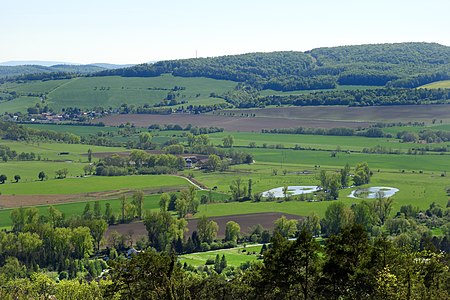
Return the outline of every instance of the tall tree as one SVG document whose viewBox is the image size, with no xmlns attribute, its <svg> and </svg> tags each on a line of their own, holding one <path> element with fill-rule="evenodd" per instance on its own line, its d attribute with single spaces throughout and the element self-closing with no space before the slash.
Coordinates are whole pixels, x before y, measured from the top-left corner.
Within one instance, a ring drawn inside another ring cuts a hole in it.
<svg viewBox="0 0 450 300">
<path fill-rule="evenodd" d="M 283 216 L 278 219 L 274 222 L 275 226 L 274 231 L 278 233 L 285 238 L 288 238 L 293 237 L 297 230 L 297 227 L 298 221 L 293 219 L 289 220 L 283 215 Z"/>
<path fill-rule="evenodd" d="M 143 191 L 139 190 L 133 193 L 133 198 L 132 203 L 135 207 L 137 216 L 139 219 L 142 219 L 143 213 L 144 199 L 144 195 Z"/>
<path fill-rule="evenodd" d="M 168 210 L 168 206 L 170 201 L 170 197 L 167 193 L 163 193 L 160 197 L 159 206 L 161 211 L 166 211 Z"/>
<path fill-rule="evenodd" d="M 353 177 L 354 184 L 357 186 L 369 183 L 371 174 L 368 164 L 365 162 L 364 162 L 356 165 L 355 169 L 355 173 Z"/>
<path fill-rule="evenodd" d="M 99 251 L 100 249 L 100 244 L 106 230 L 108 226 L 104 219 L 94 219 L 88 223 L 90 230 L 92 236 L 96 245 L 96 250 Z"/>
<path fill-rule="evenodd" d="M 121 209 L 121 222 L 124 223 L 125 221 L 125 210 L 127 202 L 126 196 L 125 195 L 121 195 L 119 199 L 120 199 Z"/>
<path fill-rule="evenodd" d="M 354 218 L 353 213 L 350 208 L 347 207 L 344 203 L 340 202 L 332 202 L 327 208 L 325 212 L 325 217 L 323 220 L 324 227 L 326 235 L 330 235 L 337 234 L 344 228 L 352 223 Z"/>
<path fill-rule="evenodd" d="M 200 241 L 201 242 L 205 242 L 209 244 L 213 242 L 215 239 L 217 235 L 218 229 L 219 228 L 216 222 L 210 220 L 204 215 L 200 217 L 197 223 L 197 230 Z"/>
<path fill-rule="evenodd" d="M 91 163 L 92 161 L 92 151 L 89 147 L 87 154 L 88 158 L 88 162 Z"/>
<path fill-rule="evenodd" d="M 240 225 L 237 223 L 233 221 L 230 221 L 226 223 L 225 234 L 225 241 L 231 241 L 235 242 L 239 239 L 240 231 Z"/>
<path fill-rule="evenodd" d="M 232 147 L 234 143 L 234 139 L 233 136 L 229 135 L 227 136 L 222 139 L 224 149 L 225 148 L 230 148 Z"/>
<path fill-rule="evenodd" d="M 290 241 L 276 233 L 272 241 L 272 248 L 264 254 L 264 266 L 262 270 L 261 278 L 263 282 L 263 287 L 259 293 L 264 293 L 259 297 L 270 299 L 297 299 L 300 292 L 301 299 L 316 299 L 315 293 L 317 280 L 319 275 L 320 263 L 319 253 L 320 247 L 309 232 L 305 229 L 302 229 L 296 241 Z"/>
</svg>

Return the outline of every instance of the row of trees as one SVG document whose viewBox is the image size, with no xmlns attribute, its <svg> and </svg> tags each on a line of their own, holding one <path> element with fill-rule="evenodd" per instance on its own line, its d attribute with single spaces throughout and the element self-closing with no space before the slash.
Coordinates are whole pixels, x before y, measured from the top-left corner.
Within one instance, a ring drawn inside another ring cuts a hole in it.
<svg viewBox="0 0 450 300">
<path fill-rule="evenodd" d="M 0 136 L 6 139 L 13 140 L 24 140 L 26 141 L 35 139 L 40 141 L 45 140 L 59 141 L 66 143 L 80 143 L 80 137 L 71 133 L 51 131 L 52 130 L 40 130 L 26 127 L 12 122 L 8 122 L 0 121 Z"/>
<path fill-rule="evenodd" d="M 441 104 L 447 103 L 450 98 L 450 90 L 446 89 L 411 89 L 389 88 L 381 88 L 377 89 L 343 90 L 324 91 L 298 94 L 294 95 L 275 95 L 255 97 L 244 97 L 234 98 L 228 97 L 224 99 L 236 107 L 241 108 L 264 107 L 270 105 L 316 106 L 323 105 L 369 106 L 390 105 Z"/>
</svg>

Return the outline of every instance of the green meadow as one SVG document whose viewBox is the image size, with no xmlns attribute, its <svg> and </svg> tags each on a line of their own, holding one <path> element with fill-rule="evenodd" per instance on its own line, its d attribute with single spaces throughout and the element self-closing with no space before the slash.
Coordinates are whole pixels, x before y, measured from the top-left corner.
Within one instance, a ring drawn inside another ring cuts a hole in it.
<svg viewBox="0 0 450 300">
<path fill-rule="evenodd" d="M 327 166 L 335 168 L 342 168 L 347 163 L 353 167 L 360 162 L 367 162 L 372 169 L 389 170 L 399 171 L 403 170 L 408 171 L 423 171 L 450 172 L 450 156 L 447 154 L 407 155 L 409 154 L 380 154 L 352 153 L 341 152 L 337 153 L 335 157 L 332 156 L 330 151 L 323 151 L 299 150 L 287 149 L 283 150 L 277 149 L 263 149 L 259 148 L 250 150 L 256 162 L 271 164 L 281 171 L 284 165 L 301 165 L 311 168 L 315 166 Z"/>
<path fill-rule="evenodd" d="M 83 163 L 74 162 L 32 161 L 9 161 L 8 163 L 0 162 L 0 174 L 6 175 L 8 179 L 4 185 L 0 185 L 0 191 L 2 191 L 4 186 L 9 186 L 10 184 L 19 185 L 19 189 L 24 188 L 23 183 L 32 182 L 38 180 L 38 173 L 42 171 L 47 175 L 50 182 L 55 176 L 57 171 L 66 168 L 68 171 L 67 177 L 76 177 L 84 174 L 83 167 L 87 164 Z M 18 175 L 21 177 L 19 183 L 11 183 L 15 181 L 13 176 Z"/>
<path fill-rule="evenodd" d="M 187 264 L 195 267 L 204 266 L 207 260 L 215 260 L 217 254 L 221 257 L 225 255 L 227 263 L 227 266 L 239 267 L 242 263 L 257 261 L 262 246 L 254 246 L 250 245 L 245 247 L 239 247 L 228 249 L 224 249 L 212 251 L 203 252 L 181 255 L 178 257 L 178 261 L 183 264 L 186 262 Z M 214 264 L 207 267 L 214 267 Z"/>
<path fill-rule="evenodd" d="M 245 185 L 252 178 L 252 192 L 259 193 L 273 188 L 291 185 L 319 185 L 318 174 L 321 170 L 337 171 L 347 163 L 353 168 L 357 163 L 367 162 L 374 174 L 368 187 L 375 186 L 395 187 L 401 190 L 393 197 L 394 201 L 393 213 L 403 205 L 410 204 L 426 209 L 433 201 L 445 207 L 448 197 L 445 191 L 449 186 L 447 175 L 450 171 L 450 160 L 448 154 L 373 154 L 361 153 L 362 148 L 379 146 L 405 151 L 418 145 L 410 143 L 400 143 L 397 139 L 354 137 L 249 133 L 232 133 L 237 150 L 252 153 L 256 163 L 232 166 L 229 170 L 222 172 L 209 172 L 193 169 L 183 171 L 184 175 L 193 175 L 195 179 L 210 188 L 216 187 L 218 194 L 214 193 L 215 203 L 201 205 L 197 215 L 219 216 L 263 212 L 278 212 L 303 216 L 314 212 L 323 217 L 330 202 L 308 202 L 292 201 L 262 202 L 258 203 L 246 202 L 228 202 L 230 186 L 234 180 L 240 177 Z M 99 192 L 109 195 L 114 210 L 118 210 L 119 204 L 116 191 L 129 191 L 140 189 L 157 193 L 162 189 L 180 190 L 189 186 L 188 182 L 180 177 L 164 175 L 106 177 L 89 176 L 83 178 L 83 167 L 87 165 L 87 150 L 92 149 L 96 161 L 95 153 L 115 153 L 129 150 L 121 147 L 104 147 L 79 144 L 69 144 L 45 142 L 22 142 L 0 141 L 5 145 L 18 152 L 32 152 L 40 156 L 40 160 L 0 162 L 0 174 L 5 174 L 8 178 L 5 184 L 0 184 L 0 194 L 5 195 L 50 195 L 55 194 L 76 195 Z M 70 132 L 80 135 L 96 134 L 100 131 L 116 133 L 119 129 L 115 127 L 106 127 L 39 125 L 26 125 L 35 128 Z M 81 213 L 86 203 L 86 199 L 80 202 L 55 205 L 69 216 Z M 180 137 L 183 132 L 177 131 L 152 132 L 154 142 L 162 143 L 174 137 Z M 349 205 L 362 200 L 348 197 L 352 189 L 341 189 L 339 200 Z M 146 209 L 157 209 L 158 195 L 146 195 Z M 8 226 L 10 210 L 0 210 L 0 227 Z M 229 132 L 209 134 L 212 142 L 218 146 Z M 55 171 L 68 168 L 68 179 L 55 179 Z M 448 125 L 439 124 L 428 127 L 437 130 L 448 130 Z M 45 171 L 49 180 L 39 181 L 37 176 L 40 171 Z M 313 148 L 321 150 L 297 150 L 291 149 L 297 144 L 304 148 Z M 254 141 L 258 148 L 248 148 L 249 141 Z M 14 182 L 14 175 L 22 176 L 18 184 Z M 282 144 L 285 149 L 274 149 L 276 144 Z M 332 151 L 342 149 L 333 157 Z M 38 208 L 45 214 L 46 206 Z M 393 133 L 397 130 L 404 127 L 392 128 Z M 410 127 L 414 129 L 423 127 Z"/>
<path fill-rule="evenodd" d="M 37 181 L 4 184 L 0 186 L 0 190 L 3 195 L 34 195 L 69 194 L 80 194 L 98 192 L 124 190 L 143 189 L 150 189 L 155 190 L 167 188 L 186 188 L 190 185 L 185 179 L 177 176 L 165 175 L 131 175 L 129 176 L 122 176 L 110 177 L 94 176 Z"/>
<path fill-rule="evenodd" d="M 329 136 L 317 135 L 295 134 L 275 134 L 263 133 L 241 132 L 236 132 L 231 134 L 234 138 L 234 146 L 248 146 L 250 142 L 255 142 L 257 147 L 262 147 L 264 143 L 268 147 L 280 144 L 287 148 L 293 148 L 296 144 L 303 148 L 313 148 L 325 150 L 334 150 L 339 147 L 342 150 L 360 151 L 365 148 L 372 148 L 378 146 L 385 147 L 386 149 L 401 150 L 405 152 L 409 149 L 417 147 L 417 143 L 401 143 L 397 138 L 371 138 L 356 136 Z M 222 132 L 210 134 L 210 138 L 213 143 L 221 146 L 223 138 L 231 133 Z M 449 143 L 439 144 L 441 145 L 450 145 L 450 141 Z"/>
<path fill-rule="evenodd" d="M 167 74 L 162 76 L 145 78 L 111 76 L 107 77 L 80 77 L 67 80 L 35 81 L 24 83 L 7 83 L 0 85 L 0 90 L 15 91 L 24 97 L 30 93 L 38 94 L 47 93 L 46 103 L 57 112 L 66 107 L 90 108 L 102 106 L 106 108 L 112 107 L 116 108 L 125 102 L 129 105 L 142 105 L 147 104 L 151 105 L 159 103 L 166 98 L 168 93 L 176 86 L 186 88 L 177 91 L 177 101 L 186 101 L 185 105 L 193 105 L 223 103 L 224 99 L 210 97 L 211 93 L 221 94 L 234 88 L 237 84 L 231 81 L 202 78 L 193 78 L 177 77 Z M 40 99 L 36 98 L 26 97 L 27 100 L 18 98 L 8 102 L 0 103 L 0 112 L 25 112 L 27 107 L 33 106 Z"/>
<path fill-rule="evenodd" d="M 13 99 L 14 100 L 0 102 L 0 113 L 10 112 L 14 113 L 18 112 L 22 113 L 26 113 L 28 107 L 32 107 L 41 102 L 39 98 L 37 97 L 20 96 L 20 97 Z"/>
<path fill-rule="evenodd" d="M 450 88 L 450 80 L 442 80 L 444 81 L 439 81 L 424 85 L 419 87 L 420 88 L 436 89 L 439 88 Z"/>
<path fill-rule="evenodd" d="M 108 151 L 112 153 L 125 151 L 127 149 L 120 147 L 108 147 L 80 144 L 69 144 L 54 142 L 29 142 L 11 141 L 1 140 L 0 145 L 4 145 L 9 147 L 14 150 L 19 154 L 22 152 L 30 153 L 31 152 L 41 156 L 41 161 L 46 160 L 67 161 L 69 160 L 81 162 L 87 162 L 87 153 L 90 148 L 94 154 L 97 152 L 103 153 Z M 61 152 L 69 153 L 61 155 Z"/>
<path fill-rule="evenodd" d="M 110 126 L 79 126 L 75 125 L 55 124 L 24 124 L 24 126 L 35 129 L 42 130 L 49 130 L 53 131 L 66 133 L 70 133 L 81 136 L 96 135 L 100 133 L 104 134 L 111 133 L 117 133 L 121 128 Z"/>
<path fill-rule="evenodd" d="M 64 213 L 65 217 L 69 218 L 73 216 L 78 216 L 82 214 L 87 203 L 89 203 L 92 209 L 96 200 L 92 200 L 88 201 L 83 201 L 71 202 L 63 204 L 56 204 L 52 206 Z M 161 194 L 144 195 L 144 210 L 154 211 L 159 209 L 159 202 Z M 105 211 L 106 203 L 110 204 L 113 213 L 120 215 L 121 209 L 121 200 L 115 198 L 111 198 L 113 199 L 99 200 L 102 213 Z M 14 209 L 0 209 L 0 229 L 4 228 L 8 229 L 11 225 L 10 213 Z M 39 210 L 39 214 L 44 215 L 48 215 L 49 205 L 40 205 L 35 207 Z M 220 201 L 223 195 L 212 191 L 211 196 L 214 201 Z M 205 191 L 200 191 L 196 194 L 198 199 L 203 195 L 209 196 L 209 192 Z M 131 201 L 133 197 L 128 196 L 126 201 Z"/>
<path fill-rule="evenodd" d="M 400 191 L 393 196 L 394 203 L 392 212 L 398 211 L 402 205 L 406 205 L 410 204 L 426 210 L 433 201 L 445 207 L 448 199 L 445 190 L 449 185 L 448 178 L 429 173 L 422 174 L 414 173 L 390 173 L 380 172 L 373 175 L 370 183 L 361 187 L 384 186 L 398 188 Z M 251 202 L 216 203 L 200 206 L 199 215 L 216 216 L 269 212 L 277 212 L 302 216 L 308 215 L 314 212 L 323 218 L 327 207 L 332 201 L 315 202 L 295 201 L 282 201 L 270 202 L 265 201 L 257 203 Z M 307 181 L 300 174 L 298 182 L 293 182 L 292 178 L 286 178 L 282 175 L 277 175 L 278 179 L 264 180 L 267 184 L 263 190 L 255 187 L 255 191 L 263 191 L 282 186 L 291 185 L 318 185 L 319 181 L 316 176 L 312 175 Z M 348 188 L 340 191 L 338 200 L 350 205 L 365 199 L 352 198 L 348 197 L 354 188 Z M 259 177 L 257 173 L 253 176 L 244 177 L 254 180 Z M 227 186 L 221 187 L 225 190 Z"/>
</svg>

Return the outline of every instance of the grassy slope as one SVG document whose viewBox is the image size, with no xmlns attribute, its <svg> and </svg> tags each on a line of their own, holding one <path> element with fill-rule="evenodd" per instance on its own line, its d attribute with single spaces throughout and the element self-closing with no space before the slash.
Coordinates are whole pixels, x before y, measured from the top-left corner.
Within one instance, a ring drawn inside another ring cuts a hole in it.
<svg viewBox="0 0 450 300">
<path fill-rule="evenodd" d="M 436 89 L 439 88 L 450 88 L 450 80 L 445 80 L 443 81 L 439 81 L 424 85 L 419 87 L 420 88 Z"/>
<path fill-rule="evenodd" d="M 11 82 L 13 83 L 6 83 L 0 86 L 1 89 L 17 91 L 17 92 L 22 94 L 35 93 L 33 94 L 42 93 L 48 93 L 52 91 L 58 87 L 63 85 L 69 82 L 69 79 L 62 80 L 58 80 L 38 81 L 32 81 L 21 83 Z"/>
<path fill-rule="evenodd" d="M 9 112 L 13 113 L 17 112 L 26 113 L 28 107 L 32 107 L 41 102 L 39 98 L 37 97 L 36 97 L 21 96 L 17 98 L 9 101 L 4 102 L 0 102 L 0 113 Z"/>
<path fill-rule="evenodd" d="M 148 104 L 152 105 L 161 102 L 167 95 L 170 90 L 155 90 L 152 88 L 165 89 L 171 89 L 175 86 L 181 86 L 187 88 L 178 92 L 181 94 L 179 100 L 186 100 L 190 104 L 196 105 L 196 101 L 205 101 L 206 98 L 211 103 L 215 102 L 208 97 L 212 91 L 220 94 L 235 87 L 235 83 L 230 81 L 217 80 L 202 78 L 188 78 L 176 77 L 169 75 L 164 75 L 159 77 L 149 78 L 100 77 L 79 78 L 72 80 L 67 84 L 56 89 L 49 94 L 49 102 L 52 107 L 56 109 L 60 109 L 64 107 L 74 106 L 84 108 L 96 106 L 111 107 L 117 107 L 124 103 L 139 105 Z M 197 93 L 201 96 L 196 97 Z"/>
<path fill-rule="evenodd" d="M 117 107 L 124 103 L 136 105 L 148 104 L 152 105 L 161 102 L 170 91 L 160 89 L 172 89 L 175 85 L 187 88 L 179 91 L 180 95 L 178 99 L 188 101 L 187 105 L 211 104 L 224 102 L 223 99 L 209 97 L 212 92 L 221 94 L 234 88 L 237 83 L 230 81 L 209 79 L 205 78 L 191 78 L 175 77 L 169 74 L 157 77 L 149 78 L 129 78 L 113 76 L 109 77 L 96 77 L 76 78 L 68 80 L 36 81 L 25 83 L 6 83 L 0 86 L 0 90 L 16 91 L 21 94 L 26 95 L 30 93 L 48 93 L 47 100 L 48 105 L 58 111 L 64 107 L 70 107 L 91 108 L 95 106 L 112 107 Z M 0 112 L 6 112 L 26 111 L 27 107 L 33 106 L 40 100 L 32 97 L 24 97 L 0 104 Z"/>
</svg>

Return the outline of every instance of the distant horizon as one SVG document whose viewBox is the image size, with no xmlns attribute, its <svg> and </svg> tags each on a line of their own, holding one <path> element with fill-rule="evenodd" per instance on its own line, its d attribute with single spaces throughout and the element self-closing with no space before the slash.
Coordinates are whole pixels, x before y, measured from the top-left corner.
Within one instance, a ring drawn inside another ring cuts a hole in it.
<svg viewBox="0 0 450 300">
<path fill-rule="evenodd" d="M 82 62 L 62 61 L 58 61 L 51 59 L 46 60 L 36 59 L 18 59 L 3 61 L 0 60 L 0 66 L 11 66 L 34 65 L 38 65 L 48 67 L 61 64 L 66 65 L 93 65 L 100 64 L 123 65 L 135 65 L 149 63 L 154 63 L 160 61 L 166 60 L 170 60 L 189 59 L 196 58 L 194 53 L 194 57 L 182 57 L 172 58 L 157 60 L 150 60 L 138 62 L 134 62 L 117 63 L 108 61 L 94 62 Z M 216 56 L 198 56 L 198 58 L 204 58 L 225 56 L 234 55 L 241 55 L 251 53 L 260 53 L 283 52 L 306 52 L 314 49 L 321 48 L 328 48 L 350 46 L 355 46 L 387 44 L 415 43 L 420 43 L 439 44 L 443 46 L 450 47 L 450 46 L 442 43 L 430 41 L 403 41 L 405 42 L 379 43 L 348 44 L 337 45 L 333 46 L 324 46 L 303 50 L 284 50 L 262 51 L 256 51 L 239 53 L 215 55 Z M 25 63 L 23 64 L 17 64 L 19 63 Z"/>
<path fill-rule="evenodd" d="M 276 3 L 268 0 L 237 0 L 219 1 L 197 0 L 190 1 L 178 0 L 158 1 L 136 0 L 126 2 L 118 0 L 89 0 L 69 1 L 43 0 L 39 1 L 18 0 L 2 2 L 2 11 L 0 39 L 2 43 L 0 61 L 53 61 L 86 64 L 100 62 L 115 64 L 138 64 L 146 62 L 197 57 L 213 57 L 258 52 L 289 51 L 303 51 L 323 47 L 404 42 L 434 42 L 444 45 L 450 45 L 448 12 L 450 8 L 450 0 L 427 0 L 425 9 L 423 0 L 340 0 L 320 0 L 314 1 L 284 0 Z"/>
</svg>

